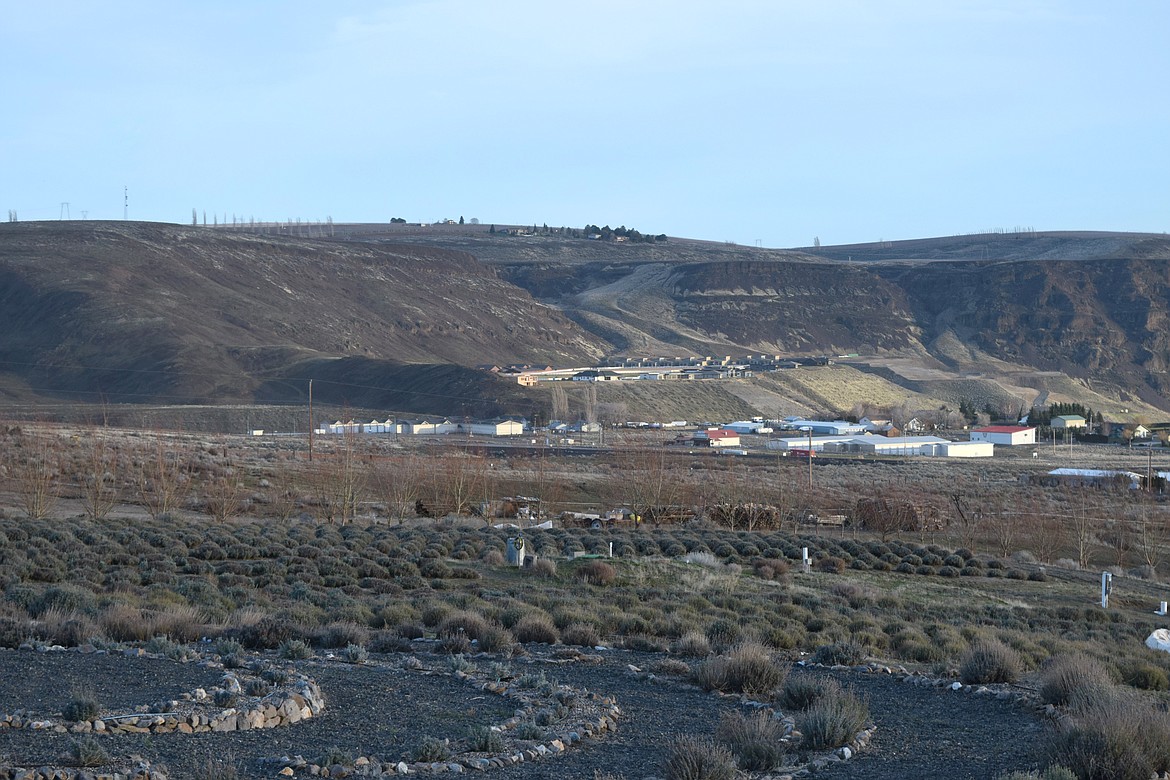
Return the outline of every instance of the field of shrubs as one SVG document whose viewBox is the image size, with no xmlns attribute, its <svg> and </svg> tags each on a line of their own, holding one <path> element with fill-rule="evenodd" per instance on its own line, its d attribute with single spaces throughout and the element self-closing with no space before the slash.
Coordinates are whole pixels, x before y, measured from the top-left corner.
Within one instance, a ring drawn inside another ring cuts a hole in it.
<svg viewBox="0 0 1170 780">
<path fill-rule="evenodd" d="M 59 457 L 44 494 L 60 502 L 66 482 L 73 511 L 34 512 L 18 498 L 35 490 L 11 482 L 20 471 L 8 457 L 9 505 L 0 515 L 0 647 L 39 642 L 67 646 L 155 642 L 155 647 L 181 655 L 184 645 L 206 637 L 253 651 L 337 648 L 349 654 L 409 652 L 415 639 L 433 639 L 436 652 L 457 656 L 478 652 L 513 654 L 529 643 L 586 648 L 604 645 L 657 653 L 686 665 L 674 670 L 701 687 L 800 699 L 797 681 L 787 685 L 786 662 L 802 659 L 830 665 L 857 665 L 873 659 L 975 684 L 1022 683 L 1067 715 L 1053 731 L 1051 759 L 1083 777 L 1132 776 L 1099 774 L 1093 754 L 1154 771 L 1170 770 L 1170 724 L 1163 705 L 1170 685 L 1170 656 L 1144 648 L 1145 637 L 1164 622 L 1152 613 L 1160 597 L 1155 564 L 1143 572 L 1117 566 L 1110 609 L 1099 606 L 1099 573 L 1080 569 L 1072 536 L 1043 557 L 984 534 L 966 539 L 962 529 L 901 533 L 891 530 L 717 527 L 699 520 L 682 525 L 576 528 L 494 527 L 495 518 L 456 516 L 420 519 L 392 509 L 417 504 L 420 488 L 374 510 L 344 494 L 324 513 L 325 494 L 297 488 L 287 513 L 272 512 L 275 480 L 287 471 L 287 455 L 259 452 L 233 457 L 218 445 L 202 451 L 203 488 L 230 481 L 232 510 L 217 513 L 189 498 L 151 504 L 176 461 L 150 444 L 135 453 L 105 451 L 87 483 L 82 466 L 95 456 L 90 442 L 69 457 Z M 826 716 L 825 731 L 862 719 L 859 703 L 833 693 L 836 715 Z M 520 569 L 506 564 L 507 541 L 522 534 L 531 564 Z M 722 744 L 733 744 L 757 726 L 744 722 L 723 725 Z M 469 474 L 438 459 L 425 470 L 453 481 Z M 1107 555 L 1111 548 L 1103 525 L 1093 532 L 1094 555 Z M 546 490 L 550 476 L 524 465 L 529 486 Z M 1047 507 L 1087 505 L 1085 496 L 1055 495 Z M 1135 535 L 1126 544 L 1118 561 L 1133 567 L 1139 544 Z M 601 491 L 579 476 L 560 495 Z M 330 480 L 345 479 L 344 453 L 333 453 Z M 108 508 L 95 512 L 102 485 L 118 486 Z M 502 484 L 521 470 L 501 462 L 494 476 Z M 1118 513 L 1136 516 L 1151 505 L 1133 503 Z M 175 483 L 191 483 L 197 471 L 184 468 Z M 806 548 L 812 563 L 807 573 L 800 564 Z M 693 481 L 695 469 L 671 473 Z M 136 478 L 147 485 L 133 501 Z M 1052 561 L 1058 551 L 1075 557 Z"/>
</svg>

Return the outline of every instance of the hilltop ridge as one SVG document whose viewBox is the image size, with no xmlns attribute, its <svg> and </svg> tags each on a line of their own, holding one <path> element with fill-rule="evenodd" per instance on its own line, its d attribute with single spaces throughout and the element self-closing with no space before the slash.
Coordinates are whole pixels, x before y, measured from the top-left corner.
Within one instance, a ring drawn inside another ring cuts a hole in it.
<svg viewBox="0 0 1170 780">
<path fill-rule="evenodd" d="M 44 399 L 123 403 L 301 403 L 305 377 L 320 378 L 322 398 L 353 406 L 453 413 L 525 411 L 548 403 L 547 390 L 526 389 L 473 368 L 481 363 L 587 365 L 611 355 L 848 355 L 849 371 L 872 375 L 909 399 L 946 403 L 969 392 L 1011 408 L 1046 399 L 1089 400 L 1096 409 L 1170 410 L 1170 238 L 1155 234 L 1073 233 L 988 234 L 785 250 L 673 238 L 653 243 L 594 241 L 557 234 L 501 235 L 482 225 L 331 225 L 310 239 L 275 226 L 210 228 L 151 223 L 69 221 L 0 224 L 0 394 L 10 401 Z M 750 382 L 720 389 L 730 408 L 771 413 L 784 404 L 781 383 Z M 838 410 L 850 408 L 849 390 L 805 387 L 802 405 L 831 397 Z M 638 390 L 639 404 L 653 404 L 652 390 Z"/>
</svg>

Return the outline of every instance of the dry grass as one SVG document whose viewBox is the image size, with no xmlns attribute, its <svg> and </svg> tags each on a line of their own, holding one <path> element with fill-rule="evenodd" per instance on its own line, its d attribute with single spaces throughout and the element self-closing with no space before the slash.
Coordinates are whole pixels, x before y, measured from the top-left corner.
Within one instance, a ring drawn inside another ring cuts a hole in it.
<svg viewBox="0 0 1170 780">
<path fill-rule="evenodd" d="M 734 647 L 727 654 L 706 659 L 692 670 L 692 680 L 705 690 L 712 691 L 733 692 L 765 697 L 771 696 L 784 682 L 789 670 L 788 664 L 781 665 L 776 662 L 767 648 L 757 642 L 745 642 Z"/>
<path fill-rule="evenodd" d="M 667 780 L 733 780 L 736 774 L 736 766 L 734 758 L 728 750 L 707 738 L 681 736 L 675 738 L 670 744 L 668 756 L 662 771 Z"/>
<path fill-rule="evenodd" d="M 869 706 L 863 698 L 851 690 L 838 688 L 825 690 L 797 719 L 797 727 L 803 735 L 802 746 L 808 749 L 817 750 L 839 747 L 850 743 L 869 721 Z"/>
<path fill-rule="evenodd" d="M 616 569 L 611 565 L 603 561 L 594 560 L 580 566 L 574 572 L 575 577 L 589 584 L 599 586 L 612 585 L 616 578 Z"/>
<path fill-rule="evenodd" d="M 1022 662 L 1018 652 L 996 640 L 980 640 L 971 646 L 960 661 L 959 674 L 960 680 L 966 684 L 1013 683 L 1018 679 L 1022 669 Z"/>
<path fill-rule="evenodd" d="M 1045 746 L 1049 760 L 1073 771 L 1077 777 L 1092 780 L 1144 780 L 1170 769 L 1170 715 L 1130 691 L 1106 688 L 1101 690 L 1084 702 L 1082 709 L 1060 723 Z"/>
<path fill-rule="evenodd" d="M 722 717 L 716 732 L 716 739 L 730 748 L 740 769 L 748 771 L 768 771 L 782 765 L 786 755 L 786 747 L 782 740 L 785 734 L 783 725 L 765 711 L 758 711 L 747 716 L 737 711 L 726 714 Z"/>
<path fill-rule="evenodd" d="M 554 644 L 558 641 L 560 635 L 555 625 L 548 616 L 541 614 L 527 614 L 512 627 L 512 631 L 518 642 L 527 643 L 533 642 L 537 643 Z"/>
<path fill-rule="evenodd" d="M 1039 678 L 1039 694 L 1042 701 L 1047 704 L 1062 705 L 1069 704 L 1076 694 L 1090 697 L 1109 690 L 1114 684 L 1109 672 L 1100 662 L 1082 653 L 1054 657 L 1041 671 Z"/>
</svg>

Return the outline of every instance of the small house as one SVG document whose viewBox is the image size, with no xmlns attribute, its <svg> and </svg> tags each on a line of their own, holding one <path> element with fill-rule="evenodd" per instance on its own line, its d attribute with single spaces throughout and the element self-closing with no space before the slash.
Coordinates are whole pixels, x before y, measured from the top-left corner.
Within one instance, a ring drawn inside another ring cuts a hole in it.
<svg viewBox="0 0 1170 780">
<path fill-rule="evenodd" d="M 1077 415 L 1061 415 L 1050 418 L 1050 426 L 1054 429 L 1063 430 L 1080 429 L 1084 429 L 1088 426 L 1086 420 L 1083 416 Z"/>
</svg>

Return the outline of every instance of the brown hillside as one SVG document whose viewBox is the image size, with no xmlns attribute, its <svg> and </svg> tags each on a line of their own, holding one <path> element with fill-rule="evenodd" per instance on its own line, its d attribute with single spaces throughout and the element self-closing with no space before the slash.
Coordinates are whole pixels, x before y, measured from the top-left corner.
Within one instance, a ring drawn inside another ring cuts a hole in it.
<svg viewBox="0 0 1170 780">
<path fill-rule="evenodd" d="M 0 358 L 5 369 L 40 393 L 114 402 L 250 400 L 259 388 L 267 399 L 280 394 L 275 383 L 302 361 L 348 357 L 374 361 L 471 365 L 490 362 L 584 362 L 601 353 L 601 343 L 560 314 L 538 303 L 466 253 L 426 247 L 360 244 L 140 223 L 65 222 L 0 224 Z"/>
</svg>

